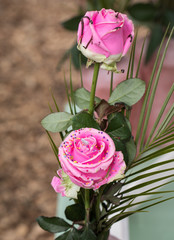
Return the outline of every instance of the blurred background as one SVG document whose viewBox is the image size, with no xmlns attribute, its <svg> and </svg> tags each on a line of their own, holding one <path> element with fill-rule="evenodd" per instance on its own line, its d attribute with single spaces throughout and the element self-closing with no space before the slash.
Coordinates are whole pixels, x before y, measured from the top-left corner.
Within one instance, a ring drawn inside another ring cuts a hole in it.
<svg viewBox="0 0 174 240">
<path fill-rule="evenodd" d="M 42 240 L 49 240 L 54 239 L 52 235 L 45 232 L 37 226 L 35 220 L 39 215 L 54 216 L 56 209 L 56 195 L 50 185 L 51 180 L 57 167 L 57 163 L 48 141 L 47 136 L 40 124 L 41 119 L 49 113 L 48 101 L 53 106 L 50 89 L 52 89 L 58 103 L 60 103 L 60 110 L 62 110 L 66 99 L 64 86 L 63 71 L 68 75 L 69 69 L 69 61 L 66 57 L 65 53 L 74 45 L 76 38 L 76 33 L 69 29 L 69 24 L 66 20 L 70 19 L 75 16 L 80 16 L 86 9 L 101 8 L 105 4 L 119 4 L 113 6 L 122 11 L 128 11 L 135 18 L 135 22 L 140 20 L 142 24 L 147 26 L 142 30 L 140 37 L 145 35 L 147 27 L 154 30 L 155 25 L 155 35 L 151 34 L 153 46 L 150 46 L 149 53 L 158 46 L 165 27 L 173 18 L 171 11 L 167 12 L 167 20 L 165 15 L 163 21 L 159 20 L 163 14 L 159 9 L 165 9 L 163 5 L 158 5 L 158 8 L 144 6 L 139 9 L 128 7 L 126 4 L 138 2 L 148 2 L 152 3 L 156 1 L 110 1 L 50 0 L 0 0 L 0 107 L 0 139 L 0 178 L 1 182 L 0 187 L 0 238 L 3 240 Z M 80 84 L 80 75 L 77 69 L 76 60 L 73 59 L 75 63 L 73 69 L 73 79 L 74 87 L 77 88 Z M 141 9 L 147 9 L 146 14 L 142 20 L 142 14 L 137 15 Z M 165 65 L 172 76 L 173 66 L 170 61 L 169 66 Z M 54 137 L 58 146 L 60 141 L 59 137 L 56 133 Z M 148 61 L 152 57 L 145 55 Z M 173 3 L 171 1 L 158 1 L 163 2 Z M 64 59 L 64 63 L 60 64 L 61 59 Z"/>
<path fill-rule="evenodd" d="M 57 163 L 51 148 L 46 134 L 40 123 L 41 119 L 49 113 L 48 102 L 53 106 L 50 92 L 50 88 L 53 89 L 56 99 L 60 104 L 62 110 L 65 99 L 65 93 L 63 75 L 63 71 L 57 71 L 56 68 L 58 61 L 75 40 L 74 33 L 66 31 L 59 23 L 70 17 L 77 14 L 77 0 L 68 0 L 64 1 L 58 0 L 0 0 L 0 103 L 0 139 L 0 214 L 1 218 L 0 223 L 0 239 L 5 240 L 16 240 L 53 239 L 52 234 L 46 233 L 38 227 L 35 221 L 36 217 L 43 215 L 51 216 L 55 214 L 56 204 L 56 195 L 50 184 L 54 172 L 57 167 Z M 78 81 L 78 74 L 74 69 L 74 80 L 76 88 Z M 64 64 L 65 71 L 69 69 L 69 60 L 68 65 Z M 59 139 L 58 134 L 54 136 L 57 138 L 57 144 L 59 144 Z"/>
</svg>

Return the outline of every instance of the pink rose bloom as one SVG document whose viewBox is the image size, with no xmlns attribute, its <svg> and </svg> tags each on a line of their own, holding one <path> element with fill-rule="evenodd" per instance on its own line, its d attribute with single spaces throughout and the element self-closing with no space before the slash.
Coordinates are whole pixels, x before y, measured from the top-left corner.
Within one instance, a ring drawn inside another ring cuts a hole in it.
<svg viewBox="0 0 174 240">
<path fill-rule="evenodd" d="M 96 129 L 90 128 L 85 128 L 83 129 L 75 130 L 68 135 L 59 148 L 59 158 L 63 170 L 69 177 L 73 183 L 81 187 L 86 188 L 98 189 L 102 185 L 120 179 L 124 177 L 124 173 L 126 166 L 124 161 L 122 152 L 116 152 L 114 143 L 110 136 L 104 132 Z"/>
<path fill-rule="evenodd" d="M 74 184 L 73 184 L 68 175 L 64 173 L 62 169 L 60 169 L 57 171 L 58 177 L 54 176 L 52 180 L 51 184 L 55 191 L 55 192 L 59 193 L 63 196 L 65 196 L 71 198 L 77 199 L 77 193 L 80 189 L 80 187 Z"/>
<path fill-rule="evenodd" d="M 109 10 L 103 9 L 100 11 L 92 11 L 86 12 L 85 16 L 82 19 L 79 24 L 77 36 L 78 45 L 78 49 L 89 59 L 96 62 L 103 63 L 102 67 L 109 70 L 114 66 L 116 62 L 120 61 L 121 57 L 126 54 L 133 40 L 134 34 L 134 26 L 131 20 L 128 19 L 127 15 L 116 12 L 110 9 Z"/>
</svg>

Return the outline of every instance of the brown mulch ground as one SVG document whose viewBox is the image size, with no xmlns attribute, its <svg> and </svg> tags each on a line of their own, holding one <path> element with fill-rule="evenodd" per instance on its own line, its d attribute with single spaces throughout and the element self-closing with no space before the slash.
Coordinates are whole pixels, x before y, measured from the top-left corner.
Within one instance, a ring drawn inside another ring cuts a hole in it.
<svg viewBox="0 0 174 240">
<path fill-rule="evenodd" d="M 35 240 L 53 239 L 53 235 L 45 232 L 38 227 L 34 219 L 40 215 L 52 216 L 55 212 L 56 204 L 56 195 L 50 186 L 50 182 L 57 166 L 55 158 L 50 147 L 46 134 L 40 124 L 41 119 L 49 113 L 48 105 L 48 101 L 53 105 L 50 94 L 49 88 L 52 88 L 56 97 L 57 101 L 61 103 L 62 109 L 65 94 L 62 71 L 57 72 L 56 67 L 58 60 L 71 45 L 75 40 L 75 34 L 64 30 L 59 23 L 77 13 L 77 0 L 68 0 L 64 1 L 60 0 L 0 0 L 0 99 L 1 103 L 0 128 L 0 135 L 1 139 L 0 150 L 0 178 L 1 182 L 0 189 L 0 239 L 5 240 Z M 56 134 L 55 138 L 58 143 L 60 139 Z M 63 68 L 68 71 L 68 64 Z M 78 76 L 74 78 L 78 81 Z"/>
</svg>

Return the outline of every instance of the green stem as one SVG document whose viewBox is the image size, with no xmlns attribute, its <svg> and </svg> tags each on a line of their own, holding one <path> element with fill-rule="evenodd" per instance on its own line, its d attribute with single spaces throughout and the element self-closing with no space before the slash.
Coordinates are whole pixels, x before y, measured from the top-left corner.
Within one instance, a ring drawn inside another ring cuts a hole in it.
<svg viewBox="0 0 174 240">
<path fill-rule="evenodd" d="M 113 88 L 113 72 L 111 72 L 111 76 L 110 87 L 110 96 L 111 96 Z"/>
<path fill-rule="evenodd" d="M 86 210 L 85 223 L 85 224 L 88 229 L 89 223 L 89 217 L 90 203 L 90 194 L 89 196 L 90 190 L 89 189 L 85 189 L 85 212 Z"/>
<path fill-rule="evenodd" d="M 100 63 L 95 63 L 94 68 L 93 78 L 92 82 L 91 91 L 90 98 L 89 111 L 88 109 L 89 114 L 91 114 L 92 116 L 94 109 L 94 104 L 95 94 L 97 82 L 98 76 L 99 71 Z"/>
</svg>

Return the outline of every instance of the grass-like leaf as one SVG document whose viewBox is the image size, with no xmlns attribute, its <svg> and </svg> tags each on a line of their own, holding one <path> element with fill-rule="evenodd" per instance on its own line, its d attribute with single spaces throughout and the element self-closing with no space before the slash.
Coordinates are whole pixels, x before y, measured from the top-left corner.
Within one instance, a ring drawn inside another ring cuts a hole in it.
<svg viewBox="0 0 174 240">
<path fill-rule="evenodd" d="M 145 147 L 148 145 L 152 137 L 159 122 L 161 118 L 168 103 L 173 93 L 174 89 L 174 84 L 173 84 L 167 96 L 161 109 L 155 122 L 152 129 L 146 142 Z"/>
<path fill-rule="evenodd" d="M 137 68 L 136 75 L 135 77 L 138 78 L 138 76 L 139 72 L 142 59 L 144 48 L 147 37 L 146 35 L 146 39 L 145 37 L 142 45 L 142 46 L 140 55 Z"/>
<path fill-rule="evenodd" d="M 160 45 L 156 58 L 153 69 L 151 75 L 147 90 L 146 91 L 145 97 L 144 100 L 141 111 L 138 125 L 137 130 L 136 136 L 135 139 L 136 144 L 138 143 L 141 131 L 142 125 L 144 118 L 145 112 L 147 105 L 148 100 L 153 81 L 157 67 L 157 66 L 159 59 L 160 55 L 164 40 L 165 40 L 168 30 L 169 27 L 167 28 Z"/>
<path fill-rule="evenodd" d="M 120 195 L 127 193 L 131 193 L 129 192 L 134 191 L 140 189 L 144 187 L 148 187 L 147 186 L 157 182 L 159 182 L 168 178 L 170 178 L 174 177 L 174 174 L 170 174 L 172 175 L 168 175 L 163 177 L 158 178 L 148 181 L 138 184 L 137 185 L 126 190 L 120 192 L 119 195 Z"/>
<path fill-rule="evenodd" d="M 66 92 L 68 102 L 70 111 L 73 116 L 73 112 L 71 103 L 69 95 L 68 88 L 66 80 L 65 73 L 64 74 L 64 80 Z"/>
<path fill-rule="evenodd" d="M 171 37 L 172 37 L 174 28 L 173 28 L 170 34 L 165 47 L 160 63 L 156 76 L 155 80 L 150 97 L 148 106 L 146 116 L 144 123 L 144 127 L 143 127 L 141 139 L 140 144 L 140 151 L 143 147 L 145 136 L 147 129 L 148 124 L 150 116 L 153 103 L 157 87 L 159 79 L 163 64 L 166 54 Z"/>
<path fill-rule="evenodd" d="M 74 109 L 74 114 L 76 114 L 76 106 L 74 98 L 73 84 L 72 81 L 72 71 L 71 64 L 72 66 L 71 61 L 71 54 L 70 56 L 70 89 L 71 101 L 73 105 Z"/>
</svg>

